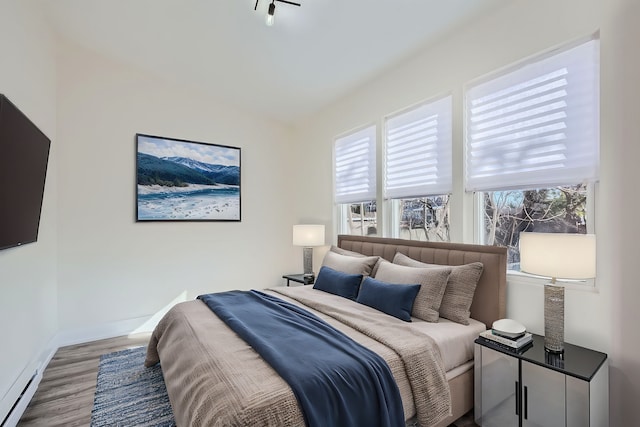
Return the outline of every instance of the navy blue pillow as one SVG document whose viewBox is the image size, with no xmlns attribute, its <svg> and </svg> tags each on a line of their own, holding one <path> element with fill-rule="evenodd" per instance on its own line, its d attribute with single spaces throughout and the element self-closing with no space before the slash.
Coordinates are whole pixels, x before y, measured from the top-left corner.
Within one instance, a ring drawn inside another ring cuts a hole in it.
<svg viewBox="0 0 640 427">
<path fill-rule="evenodd" d="M 362 284 L 357 299 L 358 302 L 376 309 L 406 322 L 411 322 L 411 312 L 416 297 L 422 285 L 391 284 L 383 282 L 367 277 Z"/>
<path fill-rule="evenodd" d="M 323 265 L 320 270 L 314 284 L 313 288 L 354 300 L 356 299 L 363 275 L 359 274 L 349 274 L 334 270 Z"/>
</svg>

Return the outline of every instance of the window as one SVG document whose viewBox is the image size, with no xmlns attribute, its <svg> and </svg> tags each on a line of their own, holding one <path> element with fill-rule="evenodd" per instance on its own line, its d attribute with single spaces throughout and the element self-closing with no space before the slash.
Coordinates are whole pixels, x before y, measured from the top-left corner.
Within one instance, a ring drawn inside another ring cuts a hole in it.
<svg viewBox="0 0 640 427">
<path fill-rule="evenodd" d="M 376 126 L 371 126 L 335 139 L 334 152 L 335 202 L 338 207 L 339 233 L 367 235 L 377 234 L 376 189 Z"/>
<path fill-rule="evenodd" d="M 508 247 L 508 270 L 520 271 L 520 256 L 518 245 L 520 232 L 587 233 L 587 186 L 583 184 L 578 185 L 564 186 L 543 189 L 494 191 L 482 193 L 482 243 L 490 245 L 499 245 Z"/>
<path fill-rule="evenodd" d="M 393 237 L 411 240 L 428 241 L 442 241 L 446 242 L 450 241 L 449 228 L 449 195 L 442 195 L 408 199 L 399 199 L 391 201 L 391 215 L 394 226 L 393 231 Z"/>
<path fill-rule="evenodd" d="M 469 87 L 466 94 L 466 191 L 476 191 L 480 200 L 480 243 L 506 245 L 509 249 L 509 269 L 519 270 L 518 238 L 521 231 L 569 233 L 586 233 L 594 221 L 587 214 L 599 172 L 599 40 L 592 40 L 520 65 Z"/>
<path fill-rule="evenodd" d="M 387 117 L 385 121 L 385 179 L 384 194 L 390 206 L 391 216 L 391 236 L 419 240 L 449 241 L 449 195 L 452 189 L 452 97 L 447 96 Z"/>
<path fill-rule="evenodd" d="M 364 202 L 340 205 L 340 211 L 342 219 L 340 231 L 342 234 L 359 235 L 378 235 L 376 200 Z"/>
</svg>

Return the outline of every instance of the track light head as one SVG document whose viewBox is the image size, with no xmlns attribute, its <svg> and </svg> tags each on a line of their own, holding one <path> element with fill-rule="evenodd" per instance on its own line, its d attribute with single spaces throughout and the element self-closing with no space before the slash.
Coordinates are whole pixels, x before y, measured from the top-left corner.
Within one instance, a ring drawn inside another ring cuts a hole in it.
<svg viewBox="0 0 640 427">
<path fill-rule="evenodd" d="M 266 16 L 266 25 L 271 27 L 274 23 L 275 4 L 273 0 L 272 2 L 269 6 L 267 15 Z"/>
<path fill-rule="evenodd" d="M 270 2 L 268 9 L 268 12 L 266 16 L 266 25 L 271 27 L 274 23 L 275 5 L 276 1 L 296 6 L 301 6 L 301 4 L 293 1 L 288 0 L 271 0 L 271 4 Z M 257 10 L 259 0 L 256 0 L 254 7 L 254 10 Z"/>
</svg>

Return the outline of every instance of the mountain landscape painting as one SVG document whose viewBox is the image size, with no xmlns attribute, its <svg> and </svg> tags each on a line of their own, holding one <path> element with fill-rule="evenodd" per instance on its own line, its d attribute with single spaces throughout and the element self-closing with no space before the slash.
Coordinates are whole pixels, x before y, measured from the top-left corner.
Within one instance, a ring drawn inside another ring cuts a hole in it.
<svg viewBox="0 0 640 427">
<path fill-rule="evenodd" d="M 137 221 L 241 221 L 240 174 L 240 148 L 228 146 L 138 134 L 136 138 L 137 150 Z"/>
</svg>

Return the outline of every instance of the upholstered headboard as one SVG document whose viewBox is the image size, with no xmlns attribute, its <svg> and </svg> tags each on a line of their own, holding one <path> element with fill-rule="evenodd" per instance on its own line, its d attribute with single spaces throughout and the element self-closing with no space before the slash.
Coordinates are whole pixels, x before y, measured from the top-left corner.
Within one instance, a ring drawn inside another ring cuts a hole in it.
<svg viewBox="0 0 640 427">
<path fill-rule="evenodd" d="M 484 269 L 477 285 L 471 309 L 471 317 L 484 323 L 489 329 L 494 321 L 506 317 L 506 278 L 507 248 L 503 247 L 466 244 L 414 241 L 398 239 L 344 235 L 338 235 L 338 246 L 345 249 L 361 253 L 368 256 L 377 255 L 391 262 L 396 252 L 400 252 L 416 260 L 427 263 L 446 265 L 460 265 L 475 262 L 483 262 Z"/>
</svg>

